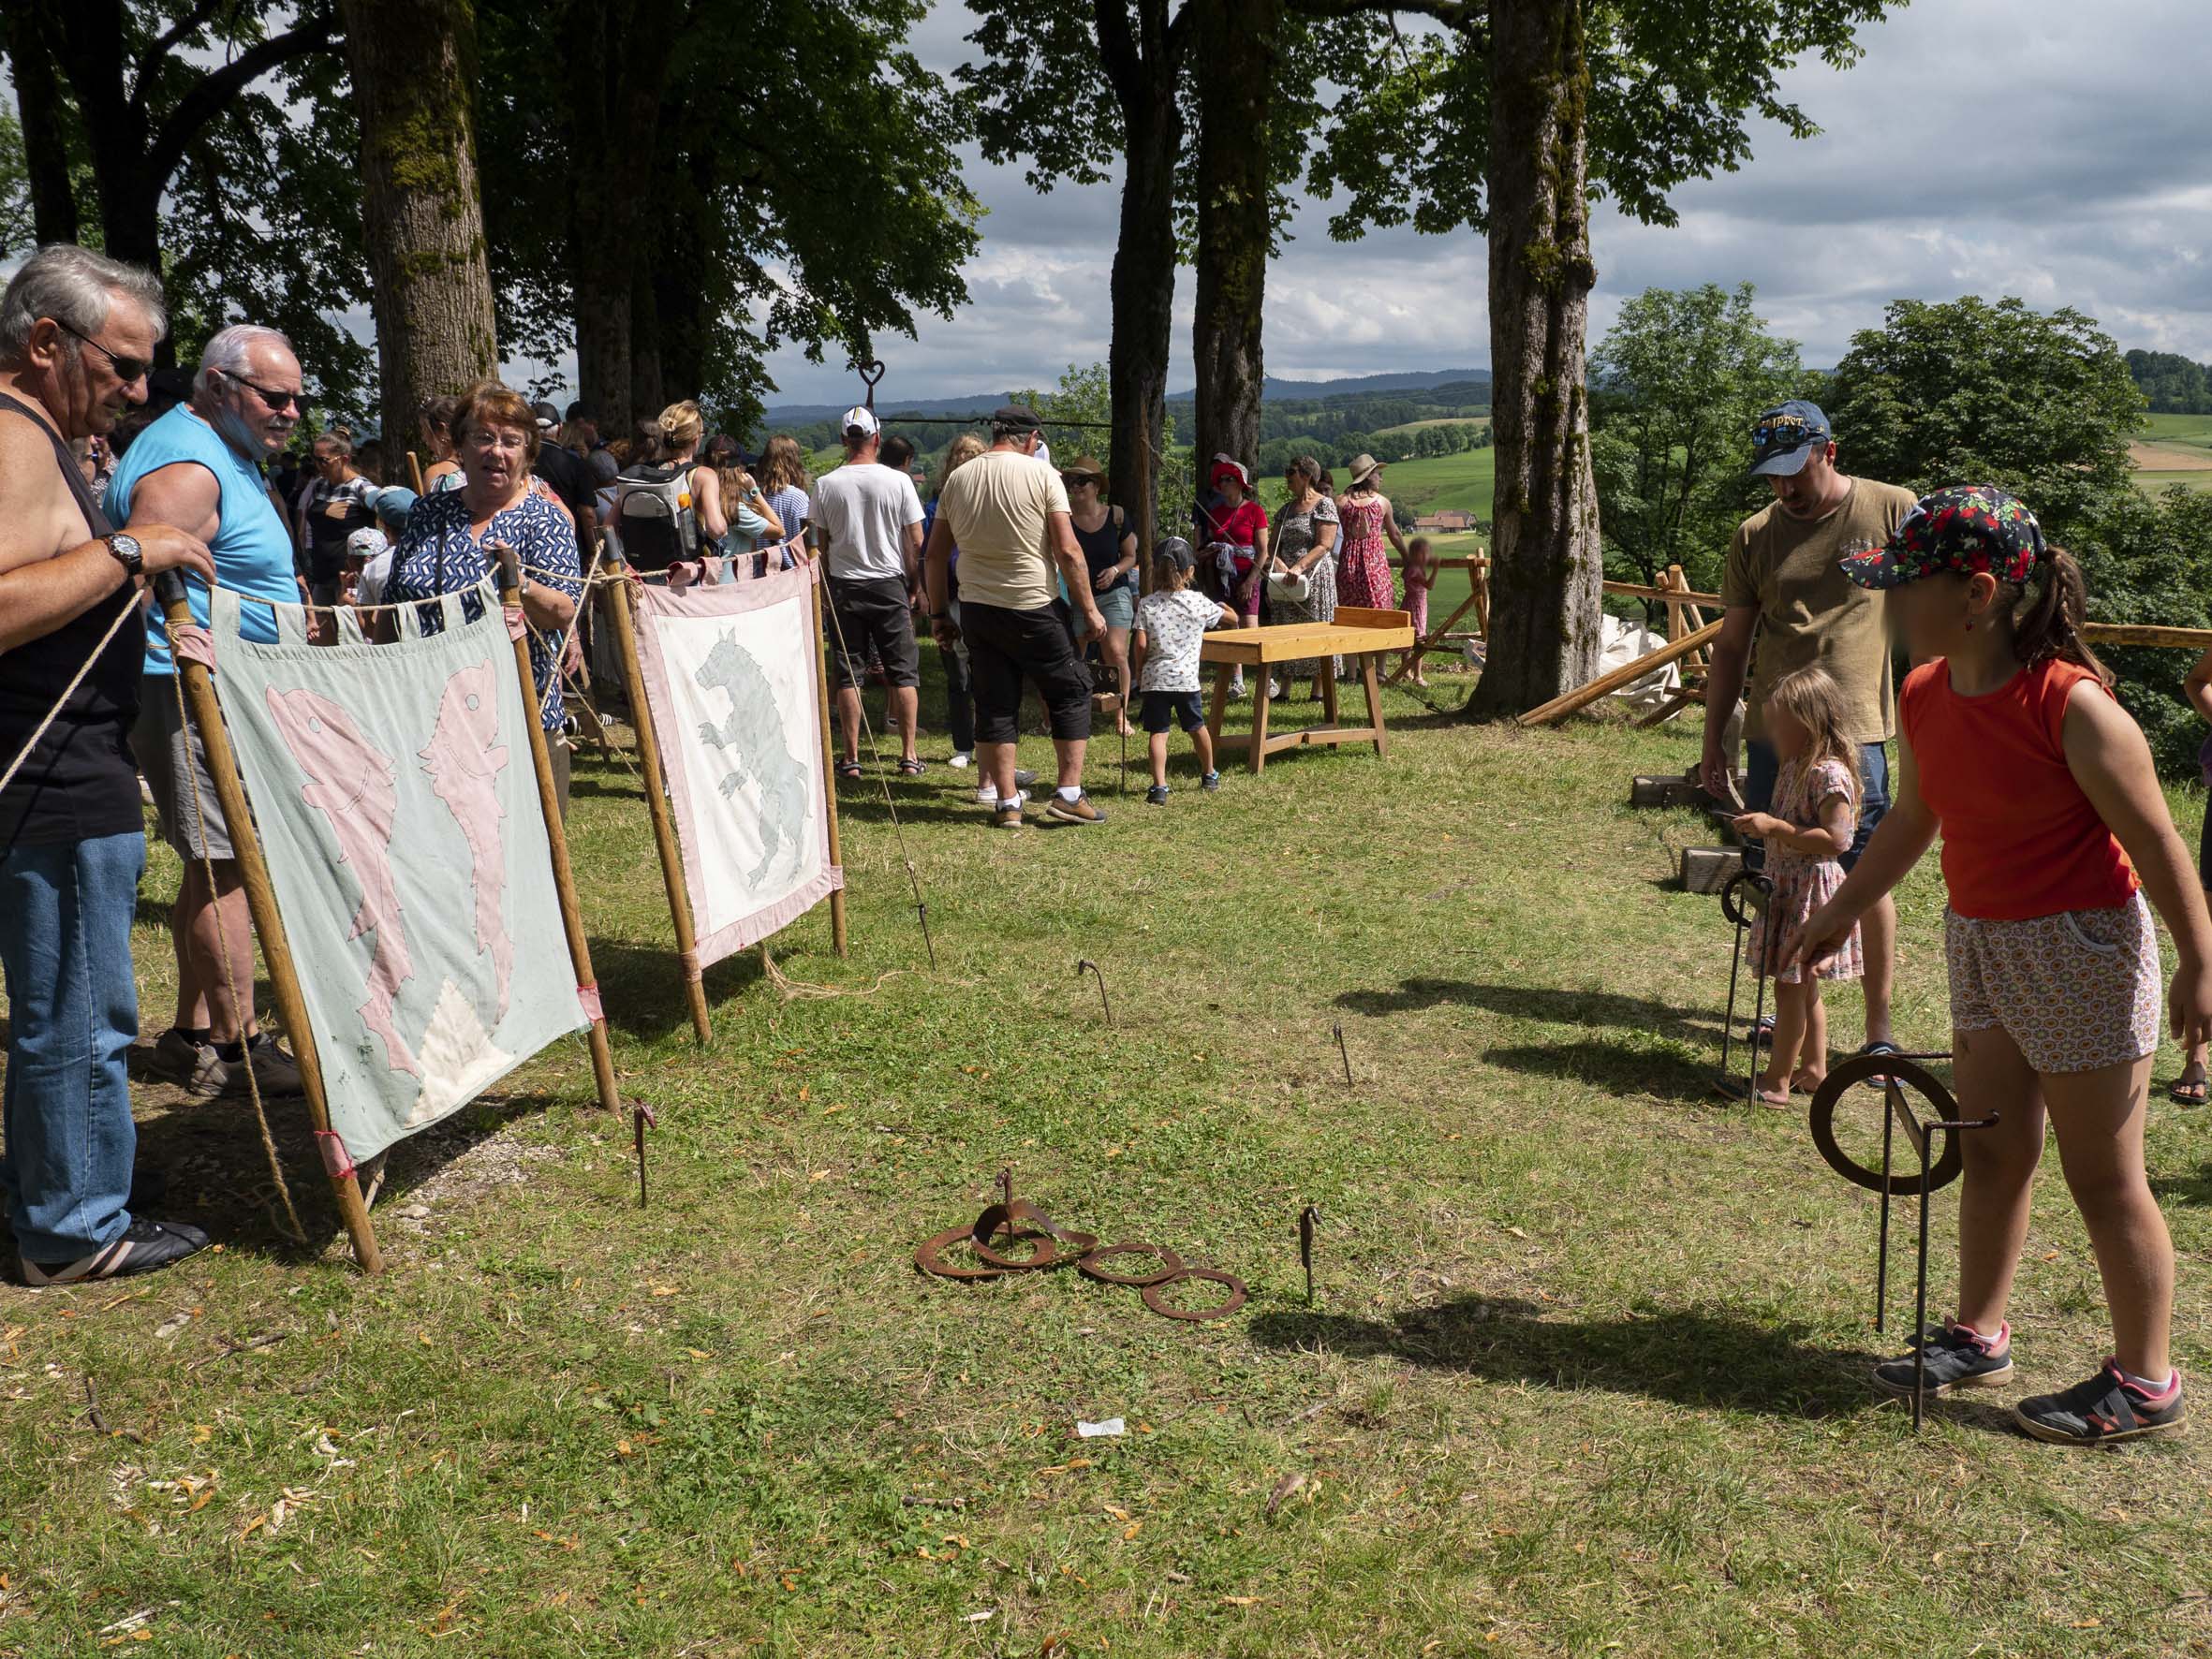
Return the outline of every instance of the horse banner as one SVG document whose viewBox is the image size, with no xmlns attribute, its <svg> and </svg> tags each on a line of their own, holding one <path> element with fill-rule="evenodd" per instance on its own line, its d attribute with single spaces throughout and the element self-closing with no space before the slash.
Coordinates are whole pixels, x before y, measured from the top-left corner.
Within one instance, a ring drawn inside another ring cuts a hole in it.
<svg viewBox="0 0 2212 1659">
<path fill-rule="evenodd" d="M 214 589 L 211 618 L 218 693 L 313 1028 L 332 1125 L 352 1160 L 362 1160 L 454 1111 L 557 1037 L 587 1026 L 563 926 L 514 654 L 496 595 L 485 586 L 473 622 L 455 594 L 442 599 L 443 631 L 422 635 L 415 606 L 399 608 L 400 640 L 369 644 L 352 610 L 338 610 L 338 642 L 309 645 L 301 606 L 270 605 L 279 638 L 273 644 L 241 638 L 239 595 Z"/>
<path fill-rule="evenodd" d="M 804 564 L 747 580 L 675 588 L 645 583 L 636 586 L 638 664 L 662 759 L 697 939 L 693 971 L 768 937 L 844 885 L 842 870 L 831 859 L 821 690 L 821 643 L 813 606 L 814 565 Z"/>
</svg>

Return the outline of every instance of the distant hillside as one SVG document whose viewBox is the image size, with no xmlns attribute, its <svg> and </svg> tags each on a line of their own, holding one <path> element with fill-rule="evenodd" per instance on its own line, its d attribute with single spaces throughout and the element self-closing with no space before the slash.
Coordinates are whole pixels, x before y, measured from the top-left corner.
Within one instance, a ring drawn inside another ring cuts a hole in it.
<svg viewBox="0 0 2212 1659">
<path fill-rule="evenodd" d="M 1262 398 L 1269 402 L 1320 401 L 1398 392 L 1438 393 L 1423 401 L 1456 404 L 1486 404 L 1493 375 L 1488 370 L 1466 368 L 1353 376 L 1323 381 L 1263 380 Z M 1005 392 L 946 397 L 934 395 L 882 398 L 879 412 L 886 415 L 976 417 L 987 415 L 1005 401 Z M 764 412 L 765 430 L 778 430 L 836 420 L 850 404 L 791 404 L 770 405 Z M 1195 389 L 1170 394 L 1171 404 L 1189 404 L 1195 401 Z"/>
<path fill-rule="evenodd" d="M 1493 378 L 1490 370 L 1467 368 L 1423 372 L 1388 373 L 1320 381 L 1293 381 L 1266 377 L 1262 389 L 1263 400 L 1326 400 L 1348 396 L 1365 396 L 1392 392 L 1430 391 L 1448 387 L 1467 386 L 1480 388 L 1486 396 L 1468 401 L 1484 402 Z M 1195 402 L 1194 389 L 1170 394 L 1169 403 Z"/>
</svg>

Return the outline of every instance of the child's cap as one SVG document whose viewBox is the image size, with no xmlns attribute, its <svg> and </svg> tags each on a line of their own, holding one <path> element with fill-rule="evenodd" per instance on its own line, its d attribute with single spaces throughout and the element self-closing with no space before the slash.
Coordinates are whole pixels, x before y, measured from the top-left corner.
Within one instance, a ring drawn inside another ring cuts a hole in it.
<svg viewBox="0 0 2212 1659">
<path fill-rule="evenodd" d="M 353 531 L 348 535 L 346 545 L 347 557 L 364 561 L 383 553 L 389 547 L 389 540 L 384 532 L 372 526 Z"/>
<path fill-rule="evenodd" d="M 1166 536 L 1156 542 L 1154 558 L 1157 565 L 1168 565 L 1185 573 L 1195 568 L 1195 557 L 1188 541 L 1180 536 Z"/>
<path fill-rule="evenodd" d="M 1838 563 L 1847 578 L 1861 588 L 1888 590 L 1935 573 L 1989 573 L 2003 581 L 2024 584 L 2048 550 L 2036 517 L 2017 498 L 1993 486 L 1953 486 L 1922 497 L 1898 524 L 1886 545 L 1863 548 L 1844 554 Z"/>
</svg>

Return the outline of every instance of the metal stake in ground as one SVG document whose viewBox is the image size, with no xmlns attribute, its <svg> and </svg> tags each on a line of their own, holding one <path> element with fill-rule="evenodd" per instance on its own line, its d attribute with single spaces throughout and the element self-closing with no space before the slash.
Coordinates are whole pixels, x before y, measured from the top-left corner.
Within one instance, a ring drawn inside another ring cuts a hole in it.
<svg viewBox="0 0 2212 1659">
<path fill-rule="evenodd" d="M 1079 978 L 1086 969 L 1097 978 L 1106 1024 L 1110 1027 L 1113 1024 L 1110 1003 L 1102 973 L 1098 964 L 1088 959 L 1079 959 L 1075 969 Z"/>
<path fill-rule="evenodd" d="M 1333 1022 L 1335 1039 L 1339 1050 L 1347 1084 L 1349 1086 L 1354 1082 L 1341 1021 Z"/>
<path fill-rule="evenodd" d="M 1313 1242 L 1320 1213 L 1317 1206 L 1309 1204 L 1302 1211 L 1299 1225 L 1301 1259 L 1306 1282 L 1306 1300 L 1309 1307 L 1314 1304 Z"/>
<path fill-rule="evenodd" d="M 634 1147 L 638 1171 L 641 1210 L 647 1206 L 647 1187 L 645 1144 L 645 1132 L 648 1127 L 657 1128 L 657 1118 L 647 1103 L 641 1099 L 632 1100 Z"/>
</svg>

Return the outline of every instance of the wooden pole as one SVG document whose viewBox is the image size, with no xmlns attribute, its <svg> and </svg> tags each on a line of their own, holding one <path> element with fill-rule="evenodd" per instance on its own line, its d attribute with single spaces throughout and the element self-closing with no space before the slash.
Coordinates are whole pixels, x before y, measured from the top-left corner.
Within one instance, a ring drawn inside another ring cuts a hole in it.
<svg viewBox="0 0 2212 1659">
<path fill-rule="evenodd" d="M 631 704 L 631 717 L 642 782 L 685 978 L 685 989 L 697 1040 L 703 1045 L 712 1038 L 710 1017 L 696 953 L 696 931 L 665 785 L 663 764 L 637 653 L 631 595 L 626 570 L 618 553 L 603 562 L 612 579 L 605 588 L 626 693 Z"/>
<path fill-rule="evenodd" d="M 821 714 L 823 783 L 826 805 L 829 857 L 833 866 L 842 868 L 841 837 L 835 785 L 833 712 L 826 653 L 829 649 L 822 634 L 822 571 L 818 562 L 811 564 L 812 622 Z M 834 952 L 841 958 L 848 956 L 848 935 L 845 891 L 841 887 L 833 889 L 830 898 Z"/>
<path fill-rule="evenodd" d="M 1714 641 L 1724 624 L 1718 620 L 1653 653 L 1602 675 L 1578 688 L 1520 715 L 1517 723 L 1526 727 L 1550 724 Z"/>
<path fill-rule="evenodd" d="M 252 918 L 267 962 L 276 1010 L 292 1043 L 312 1124 L 318 1135 L 331 1134 L 332 1127 L 315 1036 L 251 813 L 208 668 L 179 656 L 176 664 L 227 823 Z M 381 1272 L 383 1265 L 368 1211 L 348 1155 L 347 1171 L 330 1176 L 338 1208 L 359 1266 L 368 1275 Z M 194 624 L 181 578 L 171 571 L 156 579 L 156 591 L 171 632 Z"/>
<path fill-rule="evenodd" d="M 2212 649 L 2212 630 L 2153 624 L 2101 624 L 2086 623 L 2080 630 L 2083 639 L 2092 643 L 2183 648 L 2200 650 Z"/>
<path fill-rule="evenodd" d="M 413 489 L 418 497 L 425 493 L 424 471 L 416 451 L 409 449 L 406 453 L 407 462 Z"/>
<path fill-rule="evenodd" d="M 539 717 L 539 700 L 530 660 L 527 629 L 511 642 L 523 694 L 525 720 L 558 899 L 578 988 L 596 996 L 597 984 L 580 913 L 545 735 Z M 599 1104 L 610 1111 L 619 1113 L 622 1108 L 602 1013 L 591 1017 L 588 1038 Z M 498 547 L 498 582 L 503 608 L 520 608 L 519 561 L 512 547 Z"/>
</svg>

